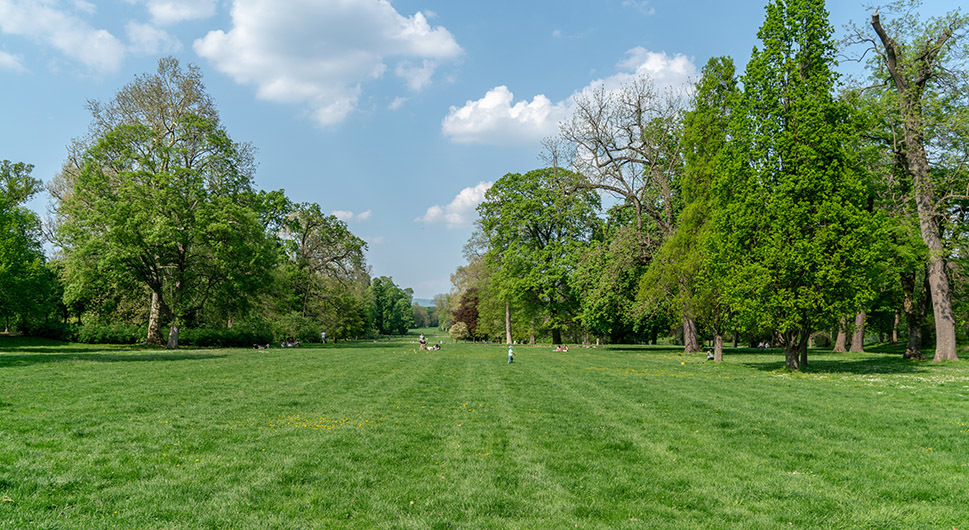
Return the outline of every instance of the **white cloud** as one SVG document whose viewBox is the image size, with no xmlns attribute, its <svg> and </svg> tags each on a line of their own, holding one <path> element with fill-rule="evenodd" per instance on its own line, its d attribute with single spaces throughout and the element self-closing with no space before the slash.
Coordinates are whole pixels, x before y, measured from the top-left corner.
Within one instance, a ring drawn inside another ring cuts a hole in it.
<svg viewBox="0 0 969 530">
<path fill-rule="evenodd" d="M 107 30 L 93 28 L 77 16 L 58 8 L 59 4 L 50 1 L 38 2 L 18 0 L 0 0 L 0 32 L 25 37 L 33 41 L 47 45 L 97 71 L 108 72 L 118 71 L 125 54 L 125 46 Z M 74 5 L 83 11 L 90 6 L 85 1 Z"/>
<path fill-rule="evenodd" d="M 355 219 L 359 221 L 364 221 L 369 219 L 372 214 L 372 210 L 369 210 L 356 214 L 354 212 L 346 210 L 335 210 L 330 213 L 338 219 L 345 222 Z"/>
<path fill-rule="evenodd" d="M 652 15 L 656 12 L 654 7 L 652 7 L 650 0 L 625 0 L 621 3 L 623 7 L 629 7 L 637 10 L 646 15 Z"/>
<path fill-rule="evenodd" d="M 396 66 L 395 72 L 398 76 L 405 80 L 412 90 L 419 91 L 429 85 L 432 77 L 437 65 L 436 62 L 425 59 L 420 67 L 408 61 L 403 61 Z"/>
<path fill-rule="evenodd" d="M 369 246 L 373 246 L 383 244 L 385 241 L 385 237 L 381 236 L 362 236 L 362 238 Z"/>
<path fill-rule="evenodd" d="M 600 86 L 608 90 L 615 90 L 631 82 L 640 75 L 648 75 L 658 90 L 688 91 L 698 76 L 698 71 L 692 59 L 681 54 L 671 56 L 664 52 L 652 52 L 640 47 L 626 51 L 626 57 L 617 65 L 621 71 L 610 77 L 595 80 L 563 101 L 554 104 L 544 95 L 536 95 L 530 103 L 524 100 L 513 103 L 514 99 L 512 92 L 505 86 L 498 86 L 487 92 L 481 99 L 469 101 L 461 108 L 452 106 L 442 122 L 442 133 L 456 143 L 502 145 L 529 143 L 536 144 L 542 139 L 557 132 L 559 122 L 569 116 L 576 95 Z"/>
<path fill-rule="evenodd" d="M 519 101 L 513 104 L 514 96 L 506 86 L 498 86 L 489 91 L 482 99 L 467 102 L 462 108 L 452 107 L 442 123 L 443 134 L 458 143 L 483 143 L 497 145 L 511 145 L 521 143 L 533 143 L 556 132 L 558 122 L 567 116 L 567 106 L 564 102 L 554 104 L 544 95 L 536 95 L 531 102 Z"/>
<path fill-rule="evenodd" d="M 216 6 L 216 0 L 147 0 L 147 8 L 156 24 L 165 25 L 190 20 L 209 18 L 215 14 Z"/>
<path fill-rule="evenodd" d="M 175 37 L 163 30 L 155 27 L 149 24 L 145 24 L 134 22 L 129 22 L 125 27 L 129 43 L 129 51 L 134 53 L 151 54 L 160 54 L 178 52 L 182 47 L 181 42 Z"/>
<path fill-rule="evenodd" d="M 463 52 L 452 35 L 442 26 L 431 27 L 421 12 L 408 17 L 398 13 L 388 0 L 329 1 L 295 0 L 286 3 L 284 8 L 275 0 L 235 0 L 231 11 L 233 26 L 229 31 L 212 31 L 194 43 L 196 52 L 239 83 L 256 85 L 258 97 L 268 100 L 306 105 L 314 119 L 323 126 L 342 122 L 356 107 L 365 83 L 381 78 L 390 67 L 415 91 L 428 85 L 439 62 L 457 57 Z"/>
<path fill-rule="evenodd" d="M 352 219 L 354 215 L 352 211 L 340 210 L 334 210 L 331 214 L 341 221 L 347 221 Z"/>
<path fill-rule="evenodd" d="M 445 223 L 448 228 L 460 228 L 469 225 L 476 215 L 476 208 L 484 199 L 485 194 L 494 183 L 490 182 L 480 182 L 476 186 L 465 188 L 459 192 L 453 200 L 447 206 L 443 207 L 436 205 L 427 208 L 424 216 L 416 218 L 414 222 L 421 222 L 430 224 Z"/>
<path fill-rule="evenodd" d="M 27 69 L 23 66 L 21 58 L 19 57 L 0 50 L 0 70 L 11 70 L 17 72 L 25 72 Z"/>
<path fill-rule="evenodd" d="M 95 14 L 97 11 L 97 7 L 93 4 L 84 0 L 74 0 L 73 3 L 75 10 L 91 15 Z"/>
<path fill-rule="evenodd" d="M 387 106 L 391 110 L 399 110 L 408 99 L 404 97 L 397 97 Z"/>
</svg>

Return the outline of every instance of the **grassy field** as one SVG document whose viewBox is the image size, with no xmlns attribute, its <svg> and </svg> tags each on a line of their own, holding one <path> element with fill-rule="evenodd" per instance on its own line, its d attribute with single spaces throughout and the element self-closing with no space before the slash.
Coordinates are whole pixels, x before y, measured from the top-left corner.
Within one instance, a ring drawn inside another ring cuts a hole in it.
<svg viewBox="0 0 969 530">
<path fill-rule="evenodd" d="M 720 366 L 670 348 L 614 347 L 555 353 L 548 348 L 517 347 L 515 364 L 508 365 L 503 345 L 445 345 L 441 352 L 419 352 L 413 336 L 391 342 L 343 344 L 263 351 L 240 349 L 166 351 L 55 344 L 0 336 L 0 528 L 773 528 L 969 528 L 969 363 L 903 362 L 898 354 L 813 354 L 806 374 L 784 373 L 782 355 L 728 350 Z"/>
</svg>

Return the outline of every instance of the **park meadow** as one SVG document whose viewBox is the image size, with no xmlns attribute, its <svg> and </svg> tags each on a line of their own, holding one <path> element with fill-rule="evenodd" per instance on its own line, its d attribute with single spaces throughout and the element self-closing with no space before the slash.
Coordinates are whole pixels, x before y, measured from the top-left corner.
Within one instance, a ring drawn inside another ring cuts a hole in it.
<svg viewBox="0 0 969 530">
<path fill-rule="evenodd" d="M 442 351 L 420 352 L 415 333 L 391 340 L 304 345 L 300 348 L 166 350 L 64 343 L 0 336 L 0 528 L 887 528 L 969 528 L 969 368 L 962 363 L 903 362 L 898 345 L 869 346 L 866 353 L 835 354 L 813 349 L 810 364 L 801 372 L 786 370 L 781 352 L 726 348 L 723 363 L 706 362 L 703 354 L 682 354 L 682 347 L 646 346 L 573 347 L 565 354 L 544 346 L 516 346 L 514 364 L 507 364 L 507 346 L 452 342 L 440 334 L 429 338 L 445 341 Z"/>
</svg>

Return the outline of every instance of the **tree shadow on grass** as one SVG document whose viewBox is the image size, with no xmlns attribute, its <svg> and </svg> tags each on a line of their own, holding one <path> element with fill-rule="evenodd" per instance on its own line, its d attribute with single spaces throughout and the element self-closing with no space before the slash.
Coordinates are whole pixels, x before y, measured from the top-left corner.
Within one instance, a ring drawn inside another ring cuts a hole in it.
<svg viewBox="0 0 969 530">
<path fill-rule="evenodd" d="M 60 348 L 54 353 L 46 351 L 30 354 L 22 354 L 20 349 L 16 354 L 0 353 L 0 368 L 64 362 L 75 362 L 80 361 L 110 363 L 115 362 L 145 362 L 168 361 L 185 361 L 224 358 L 226 354 L 195 353 L 121 353 L 85 348 L 77 348 L 81 351 L 72 351 L 69 347 L 64 349 Z M 83 353 L 96 351 L 100 353 Z"/>
<path fill-rule="evenodd" d="M 809 353 L 807 366 L 801 370 L 804 374 L 815 374 L 911 374 L 929 372 L 929 364 L 925 361 L 904 360 L 900 357 L 888 356 L 857 358 L 833 359 L 829 356 L 821 359 L 812 359 Z M 762 371 L 781 371 L 786 367 L 782 355 L 779 360 L 770 362 L 744 362 L 746 366 Z"/>
</svg>

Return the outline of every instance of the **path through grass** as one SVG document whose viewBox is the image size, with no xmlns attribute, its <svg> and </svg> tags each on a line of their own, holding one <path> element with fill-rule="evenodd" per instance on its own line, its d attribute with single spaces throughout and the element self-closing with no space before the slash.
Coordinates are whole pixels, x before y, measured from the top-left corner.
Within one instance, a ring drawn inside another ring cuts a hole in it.
<svg viewBox="0 0 969 530">
<path fill-rule="evenodd" d="M 0 339 L 0 528 L 645 528 L 910 527 L 969 528 L 969 365 L 907 362 L 886 354 L 813 354 L 808 374 L 785 374 L 781 354 L 729 353 L 721 366 L 665 348 L 621 347 L 550 352 L 547 348 L 517 347 L 515 364 L 506 365 L 506 346 L 446 344 L 441 352 L 418 352 L 414 336 L 404 340 L 257 351 L 238 349 L 168 352 Z"/>
</svg>

